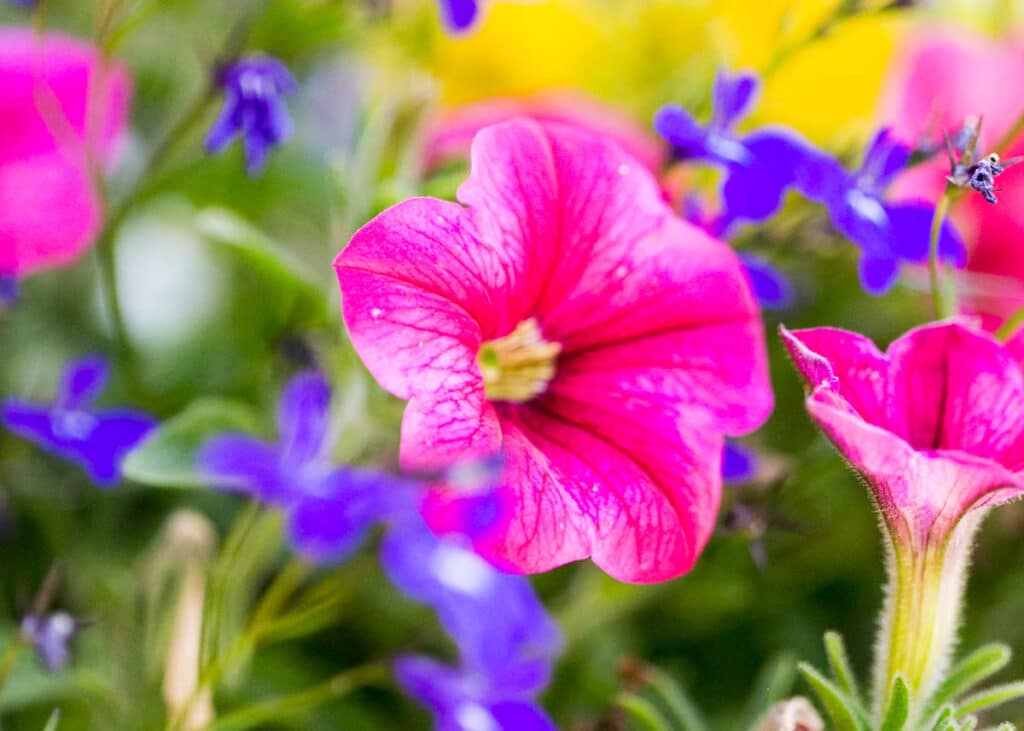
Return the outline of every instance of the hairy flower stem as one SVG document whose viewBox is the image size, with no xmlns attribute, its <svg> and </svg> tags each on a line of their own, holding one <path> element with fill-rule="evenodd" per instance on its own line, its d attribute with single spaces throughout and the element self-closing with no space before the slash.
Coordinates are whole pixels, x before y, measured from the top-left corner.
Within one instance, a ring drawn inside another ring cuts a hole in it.
<svg viewBox="0 0 1024 731">
<path fill-rule="evenodd" d="M 887 597 L 883 608 L 876 654 L 874 685 L 875 712 L 880 715 L 889 702 L 888 696 L 896 675 L 902 676 L 912 692 L 911 717 L 918 713 L 928 696 L 936 687 L 948 669 L 959 623 L 971 542 L 981 517 L 977 515 L 963 519 L 944 540 L 940 536 L 923 546 L 915 546 L 907 539 L 889 537 L 887 568 L 889 577 Z"/>
<path fill-rule="evenodd" d="M 995 333 L 996 338 L 1004 342 L 1010 340 L 1024 324 L 1024 306 L 1012 314 Z"/>
<path fill-rule="evenodd" d="M 948 185 L 936 206 L 931 225 L 929 244 L 929 277 L 935 312 L 938 319 L 944 319 L 956 313 L 957 307 L 955 283 L 951 278 L 947 282 L 943 281 L 939 251 L 942 226 L 954 194 L 955 189 Z"/>
</svg>

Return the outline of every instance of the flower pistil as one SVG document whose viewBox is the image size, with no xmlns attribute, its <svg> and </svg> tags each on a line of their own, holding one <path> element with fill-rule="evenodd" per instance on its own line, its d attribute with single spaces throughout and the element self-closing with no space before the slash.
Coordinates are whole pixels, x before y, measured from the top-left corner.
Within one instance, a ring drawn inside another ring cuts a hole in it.
<svg viewBox="0 0 1024 731">
<path fill-rule="evenodd" d="M 477 358 L 483 377 L 486 397 L 493 401 L 527 402 L 542 393 L 555 375 L 556 359 L 561 350 L 561 344 L 545 341 L 535 318 L 530 318 L 520 323 L 513 331 L 502 337 L 483 343 Z"/>
</svg>

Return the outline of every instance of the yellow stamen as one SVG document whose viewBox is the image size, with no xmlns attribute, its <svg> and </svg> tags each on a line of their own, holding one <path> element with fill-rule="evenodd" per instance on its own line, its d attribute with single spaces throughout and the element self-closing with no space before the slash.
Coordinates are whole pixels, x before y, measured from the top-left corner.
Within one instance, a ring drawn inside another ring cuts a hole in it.
<svg viewBox="0 0 1024 731">
<path fill-rule="evenodd" d="M 478 362 L 483 376 L 486 396 L 493 401 L 526 402 L 542 393 L 555 375 L 556 360 L 562 346 L 544 340 L 537 322 L 533 317 L 522 322 L 508 335 L 484 343 L 478 354 Z"/>
</svg>

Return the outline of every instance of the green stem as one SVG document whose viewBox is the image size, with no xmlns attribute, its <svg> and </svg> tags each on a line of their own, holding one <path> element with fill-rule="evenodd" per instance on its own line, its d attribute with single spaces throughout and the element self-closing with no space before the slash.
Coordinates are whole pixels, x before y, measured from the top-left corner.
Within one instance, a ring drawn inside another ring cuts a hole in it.
<svg viewBox="0 0 1024 731">
<path fill-rule="evenodd" d="M 953 196 L 953 188 L 947 186 L 935 209 L 931 224 L 929 243 L 929 258 L 928 262 L 930 283 L 936 316 L 940 319 L 944 319 L 955 314 L 957 308 L 955 287 L 943 282 L 939 252 L 942 226 Z"/>
<path fill-rule="evenodd" d="M 13 667 L 25 644 L 20 636 L 14 639 L 8 646 L 4 653 L 0 658 L 0 693 L 2 691 Z"/>
<path fill-rule="evenodd" d="M 321 683 L 305 690 L 260 702 L 224 716 L 217 720 L 207 727 L 206 731 L 237 731 L 262 725 L 274 720 L 283 719 L 295 716 L 329 701 L 334 700 L 362 687 L 386 681 L 388 677 L 388 667 L 381 663 L 372 663 L 344 671 Z"/>
<path fill-rule="evenodd" d="M 995 337 L 1005 342 L 1012 338 L 1024 323 L 1024 306 L 1009 317 L 995 333 Z"/>
<path fill-rule="evenodd" d="M 897 675 L 902 676 L 911 691 L 911 717 L 920 712 L 923 702 L 937 686 L 948 669 L 959 623 L 969 555 L 973 536 L 981 518 L 980 512 L 962 518 L 957 526 L 944 536 L 930 536 L 924 546 L 915 545 L 916 538 L 889 536 L 888 591 L 881 619 L 874 682 L 876 716 L 889 704 L 889 694 Z"/>
</svg>

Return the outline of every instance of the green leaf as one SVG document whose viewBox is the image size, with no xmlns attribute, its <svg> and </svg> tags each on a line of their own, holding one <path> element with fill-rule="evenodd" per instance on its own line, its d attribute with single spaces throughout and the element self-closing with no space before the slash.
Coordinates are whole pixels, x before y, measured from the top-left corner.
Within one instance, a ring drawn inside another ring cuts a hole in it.
<svg viewBox="0 0 1024 731">
<path fill-rule="evenodd" d="M 288 252 L 279 248 L 268 236 L 230 210 L 217 207 L 207 207 L 196 213 L 195 222 L 198 230 L 209 242 L 225 247 L 231 252 L 242 257 L 251 268 L 264 276 L 268 281 L 296 294 L 304 308 L 311 308 L 318 317 L 322 317 L 329 298 L 325 297 L 314 275 L 304 270 L 303 266 Z"/>
<path fill-rule="evenodd" d="M 889 703 L 884 715 L 879 731 L 901 731 L 906 723 L 909 715 L 910 693 L 907 684 L 901 676 L 897 675 L 894 679 L 889 692 Z"/>
<path fill-rule="evenodd" d="M 924 728 L 930 728 L 934 731 L 941 731 L 949 726 L 953 720 L 954 716 L 954 710 L 952 706 L 947 705 L 942 708 L 934 722 L 931 726 L 924 726 Z"/>
<path fill-rule="evenodd" d="M 670 712 L 674 727 L 686 731 L 707 731 L 708 727 L 699 710 L 682 689 L 668 674 L 655 667 L 649 667 L 645 669 L 644 677 L 648 685 L 658 695 Z"/>
<path fill-rule="evenodd" d="M 205 487 L 209 483 L 198 471 L 195 463 L 197 452 L 208 439 L 223 432 L 254 432 L 261 422 L 250 407 L 217 397 L 196 400 L 179 414 L 165 422 L 141 444 L 129 453 L 121 466 L 125 478 L 144 485 L 160 487 Z"/>
<path fill-rule="evenodd" d="M 836 731 L 865 731 L 866 725 L 860 720 L 860 713 L 855 701 L 850 698 L 837 686 L 812 666 L 806 663 L 800 663 L 797 667 L 818 696 L 832 720 Z"/>
<path fill-rule="evenodd" d="M 843 638 L 839 633 L 833 631 L 825 632 L 824 640 L 825 649 L 834 679 L 839 688 L 851 698 L 860 702 L 860 696 L 855 676 L 849 662 Z"/>
<path fill-rule="evenodd" d="M 992 687 L 966 697 L 955 709 L 955 716 L 959 718 L 989 708 L 1024 697 L 1024 680 Z"/>
<path fill-rule="evenodd" d="M 761 717 L 776 703 L 790 697 L 796 679 L 797 665 L 795 658 L 788 654 L 782 654 L 765 663 L 759 672 L 752 686 L 752 691 L 742 718 L 742 723 L 737 724 L 737 728 L 752 728 Z"/>
<path fill-rule="evenodd" d="M 999 671 L 1009 663 L 1012 651 L 1005 644 L 993 643 L 979 648 L 955 665 L 946 677 L 926 702 L 922 718 L 929 719 L 941 708 Z"/>
<path fill-rule="evenodd" d="M 631 717 L 649 731 L 676 731 L 652 703 L 641 697 L 631 693 L 623 693 L 617 697 L 616 704 Z"/>
<path fill-rule="evenodd" d="M 58 723 L 60 719 L 60 709 L 55 709 L 49 718 L 49 719 L 43 729 L 43 731 L 56 731 Z"/>
<path fill-rule="evenodd" d="M 973 715 L 969 715 L 962 719 L 961 725 L 960 727 L 961 731 L 973 731 L 977 727 L 978 721 L 977 716 Z"/>
</svg>

